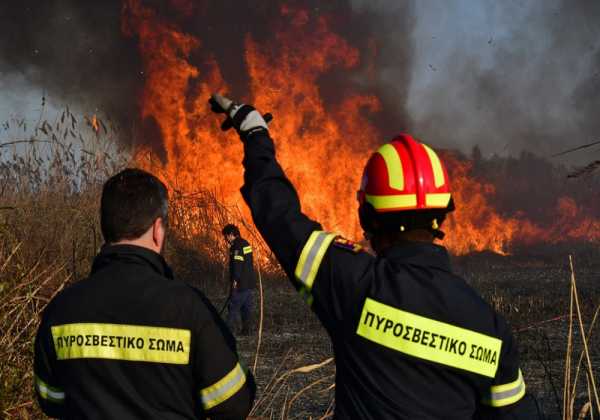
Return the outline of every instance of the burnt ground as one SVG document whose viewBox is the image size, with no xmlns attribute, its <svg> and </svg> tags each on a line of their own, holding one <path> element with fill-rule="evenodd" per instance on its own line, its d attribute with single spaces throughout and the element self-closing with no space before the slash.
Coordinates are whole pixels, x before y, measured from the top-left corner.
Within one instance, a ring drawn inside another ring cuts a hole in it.
<svg viewBox="0 0 600 420">
<path fill-rule="evenodd" d="M 519 343 L 523 371 L 528 388 L 538 399 L 548 418 L 561 418 L 565 359 L 567 345 L 570 280 L 568 257 L 549 261 L 532 258 L 527 259 L 489 255 L 477 255 L 454 260 L 454 268 L 489 302 L 507 318 Z M 333 362 L 312 370 L 306 366 L 322 363 L 332 356 L 332 348 L 327 335 L 316 318 L 286 280 L 281 278 L 263 278 L 264 300 L 263 334 L 256 372 L 258 387 L 256 415 L 299 419 L 318 418 L 324 415 L 333 404 L 335 368 Z M 577 284 L 586 332 L 595 308 L 600 302 L 600 261 L 589 260 L 576 266 Z M 248 366 L 253 367 L 257 341 L 256 336 L 237 340 L 241 357 Z M 600 341 L 592 336 L 590 351 L 596 382 L 600 382 Z M 582 369 L 576 394 L 575 415 L 587 400 L 586 375 Z M 574 342 L 573 362 L 576 366 L 582 347 L 578 324 L 574 323 L 573 335 Z M 224 290 L 218 287 L 207 295 L 218 305 L 225 300 Z M 305 371 L 292 371 L 305 366 Z M 596 335 L 600 327 L 595 327 Z"/>
</svg>

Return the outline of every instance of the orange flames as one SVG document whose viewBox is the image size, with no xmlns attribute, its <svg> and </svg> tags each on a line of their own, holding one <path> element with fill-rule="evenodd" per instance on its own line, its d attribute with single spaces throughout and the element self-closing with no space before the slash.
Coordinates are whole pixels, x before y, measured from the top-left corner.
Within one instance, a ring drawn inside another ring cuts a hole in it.
<svg viewBox="0 0 600 420">
<path fill-rule="evenodd" d="M 507 254 L 515 243 L 526 246 L 537 244 L 556 244 L 562 242 L 585 241 L 600 242 L 600 220 L 589 216 L 578 207 L 574 199 L 570 197 L 559 197 L 554 213 L 556 217 L 551 225 L 542 225 L 522 217 L 501 217 L 492 205 L 495 189 L 493 185 L 474 179 L 468 175 L 472 164 L 468 161 L 461 161 L 447 154 L 444 159 L 449 165 L 452 177 L 454 197 L 458 209 L 448 221 L 449 235 L 444 243 L 457 255 L 478 251 L 490 250 L 502 254 Z"/>
<path fill-rule="evenodd" d="M 489 250 L 503 254 L 507 253 L 509 245 L 514 238 L 520 223 L 514 219 L 501 218 L 489 202 L 495 191 L 493 185 L 480 182 L 469 176 L 470 164 L 460 160 L 450 155 L 445 155 L 444 159 L 449 166 L 453 196 L 458 210 L 452 214 L 447 222 L 448 235 L 444 241 L 445 245 L 456 254 L 461 255 L 469 252 Z"/>
<path fill-rule="evenodd" d="M 319 77 L 333 69 L 349 70 L 359 66 L 359 51 L 330 29 L 327 18 L 311 16 L 307 11 L 284 6 L 281 10 L 280 26 L 275 29 L 270 40 L 259 45 L 249 34 L 245 39 L 245 61 L 250 83 L 250 94 L 243 100 L 266 112 L 272 112 L 275 118 L 269 129 L 276 142 L 279 161 L 298 190 L 305 212 L 328 229 L 356 239 L 363 237 L 357 219 L 355 194 L 364 164 L 372 150 L 383 141 L 368 116 L 381 108 L 377 97 L 341 91 L 338 105 L 326 107 L 317 84 Z M 242 183 L 242 146 L 232 133 L 221 134 L 218 118 L 211 114 L 206 101 L 212 92 L 227 92 L 228 86 L 213 55 L 203 48 L 202 40 L 183 32 L 137 0 L 126 0 L 123 19 L 123 31 L 139 39 L 145 82 L 140 100 L 142 120 L 159 129 L 164 155 L 159 163 L 161 176 L 176 190 L 189 193 L 204 190 L 216 191 L 225 203 L 245 208 L 239 190 Z M 448 221 L 446 245 L 456 254 L 485 250 L 507 253 L 515 240 L 552 241 L 565 236 L 572 238 L 590 237 L 586 225 L 570 227 L 567 233 L 551 228 L 541 228 L 526 220 L 501 217 L 492 205 L 494 190 L 492 185 L 479 182 L 469 176 L 469 163 L 448 156 L 458 210 Z M 574 200 L 566 198 L 559 202 L 561 216 L 570 221 L 577 220 L 578 210 Z M 183 0 L 172 1 L 184 16 L 191 13 L 191 5 Z M 146 148 L 140 147 L 137 154 L 140 165 L 148 166 Z M 205 58 L 203 63 L 192 64 L 191 53 Z M 591 228 L 600 233 L 599 221 Z"/>
</svg>

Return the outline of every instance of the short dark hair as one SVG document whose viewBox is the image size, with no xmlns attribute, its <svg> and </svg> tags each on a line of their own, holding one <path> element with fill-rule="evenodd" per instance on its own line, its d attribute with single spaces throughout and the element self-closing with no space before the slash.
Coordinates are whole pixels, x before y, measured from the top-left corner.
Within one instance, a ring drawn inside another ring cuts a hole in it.
<svg viewBox="0 0 600 420">
<path fill-rule="evenodd" d="M 101 202 L 101 229 L 106 243 L 113 243 L 121 240 L 139 238 L 154 222 L 158 218 L 162 218 L 164 225 L 168 223 L 168 192 L 166 186 L 157 178 L 148 172 L 138 169 L 128 168 L 118 173 L 106 181 L 103 187 Z"/>
<path fill-rule="evenodd" d="M 228 224 L 223 228 L 222 233 L 223 235 L 227 235 L 232 234 L 238 237 L 240 236 L 240 232 L 238 227 L 233 224 Z"/>
</svg>

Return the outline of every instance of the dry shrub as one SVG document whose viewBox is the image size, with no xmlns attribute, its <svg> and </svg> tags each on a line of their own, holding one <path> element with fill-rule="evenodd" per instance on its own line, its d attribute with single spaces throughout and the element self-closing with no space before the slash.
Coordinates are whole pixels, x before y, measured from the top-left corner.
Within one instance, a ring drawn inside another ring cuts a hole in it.
<svg viewBox="0 0 600 420">
<path fill-rule="evenodd" d="M 92 259 L 101 244 L 98 213 L 99 195 L 103 181 L 126 164 L 127 155 L 116 146 L 117 130 L 109 121 L 105 122 L 95 117 L 83 119 L 83 123 L 67 108 L 53 121 L 41 120 L 29 131 L 24 120 L 12 119 L 1 124 L 7 138 L 0 143 L 0 361 L 0 413 L 7 418 L 36 418 L 41 416 L 34 401 L 32 379 L 33 339 L 38 325 L 41 312 L 52 297 L 69 283 L 88 273 Z"/>
<path fill-rule="evenodd" d="M 595 374 L 589 348 L 589 344 L 600 309 L 600 305 L 596 309 L 587 334 L 584 328 L 584 323 L 581 309 L 573 260 L 572 256 L 569 256 L 571 275 L 570 305 L 569 318 L 569 330 L 567 340 L 567 348 L 565 362 L 563 396 L 563 420 L 571 420 L 575 418 L 575 413 L 574 408 L 576 400 L 578 380 L 580 376 L 581 369 L 585 372 L 587 389 L 587 400 L 579 412 L 578 419 L 586 419 L 588 412 L 593 419 L 593 412 L 600 413 L 600 399 L 598 389 L 595 378 Z M 583 346 L 573 376 L 574 337 L 573 334 L 574 325 L 578 328 Z"/>
</svg>

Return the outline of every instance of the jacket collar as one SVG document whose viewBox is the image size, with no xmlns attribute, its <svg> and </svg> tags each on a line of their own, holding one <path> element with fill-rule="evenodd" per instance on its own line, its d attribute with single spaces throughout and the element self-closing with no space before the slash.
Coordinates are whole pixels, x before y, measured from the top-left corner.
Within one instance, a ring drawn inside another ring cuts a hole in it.
<svg viewBox="0 0 600 420">
<path fill-rule="evenodd" d="M 139 264 L 143 264 L 149 266 L 152 270 L 165 277 L 172 279 L 173 274 L 171 269 L 161 255 L 149 249 L 143 247 L 132 245 L 104 245 L 99 253 L 94 260 L 91 271 L 92 274 L 105 267 L 116 262 Z"/>
<path fill-rule="evenodd" d="M 396 263 L 433 267 L 450 272 L 451 270 L 450 260 L 447 252 L 444 247 L 430 243 L 422 242 L 401 242 L 390 247 L 381 253 L 382 257 Z"/>
</svg>

